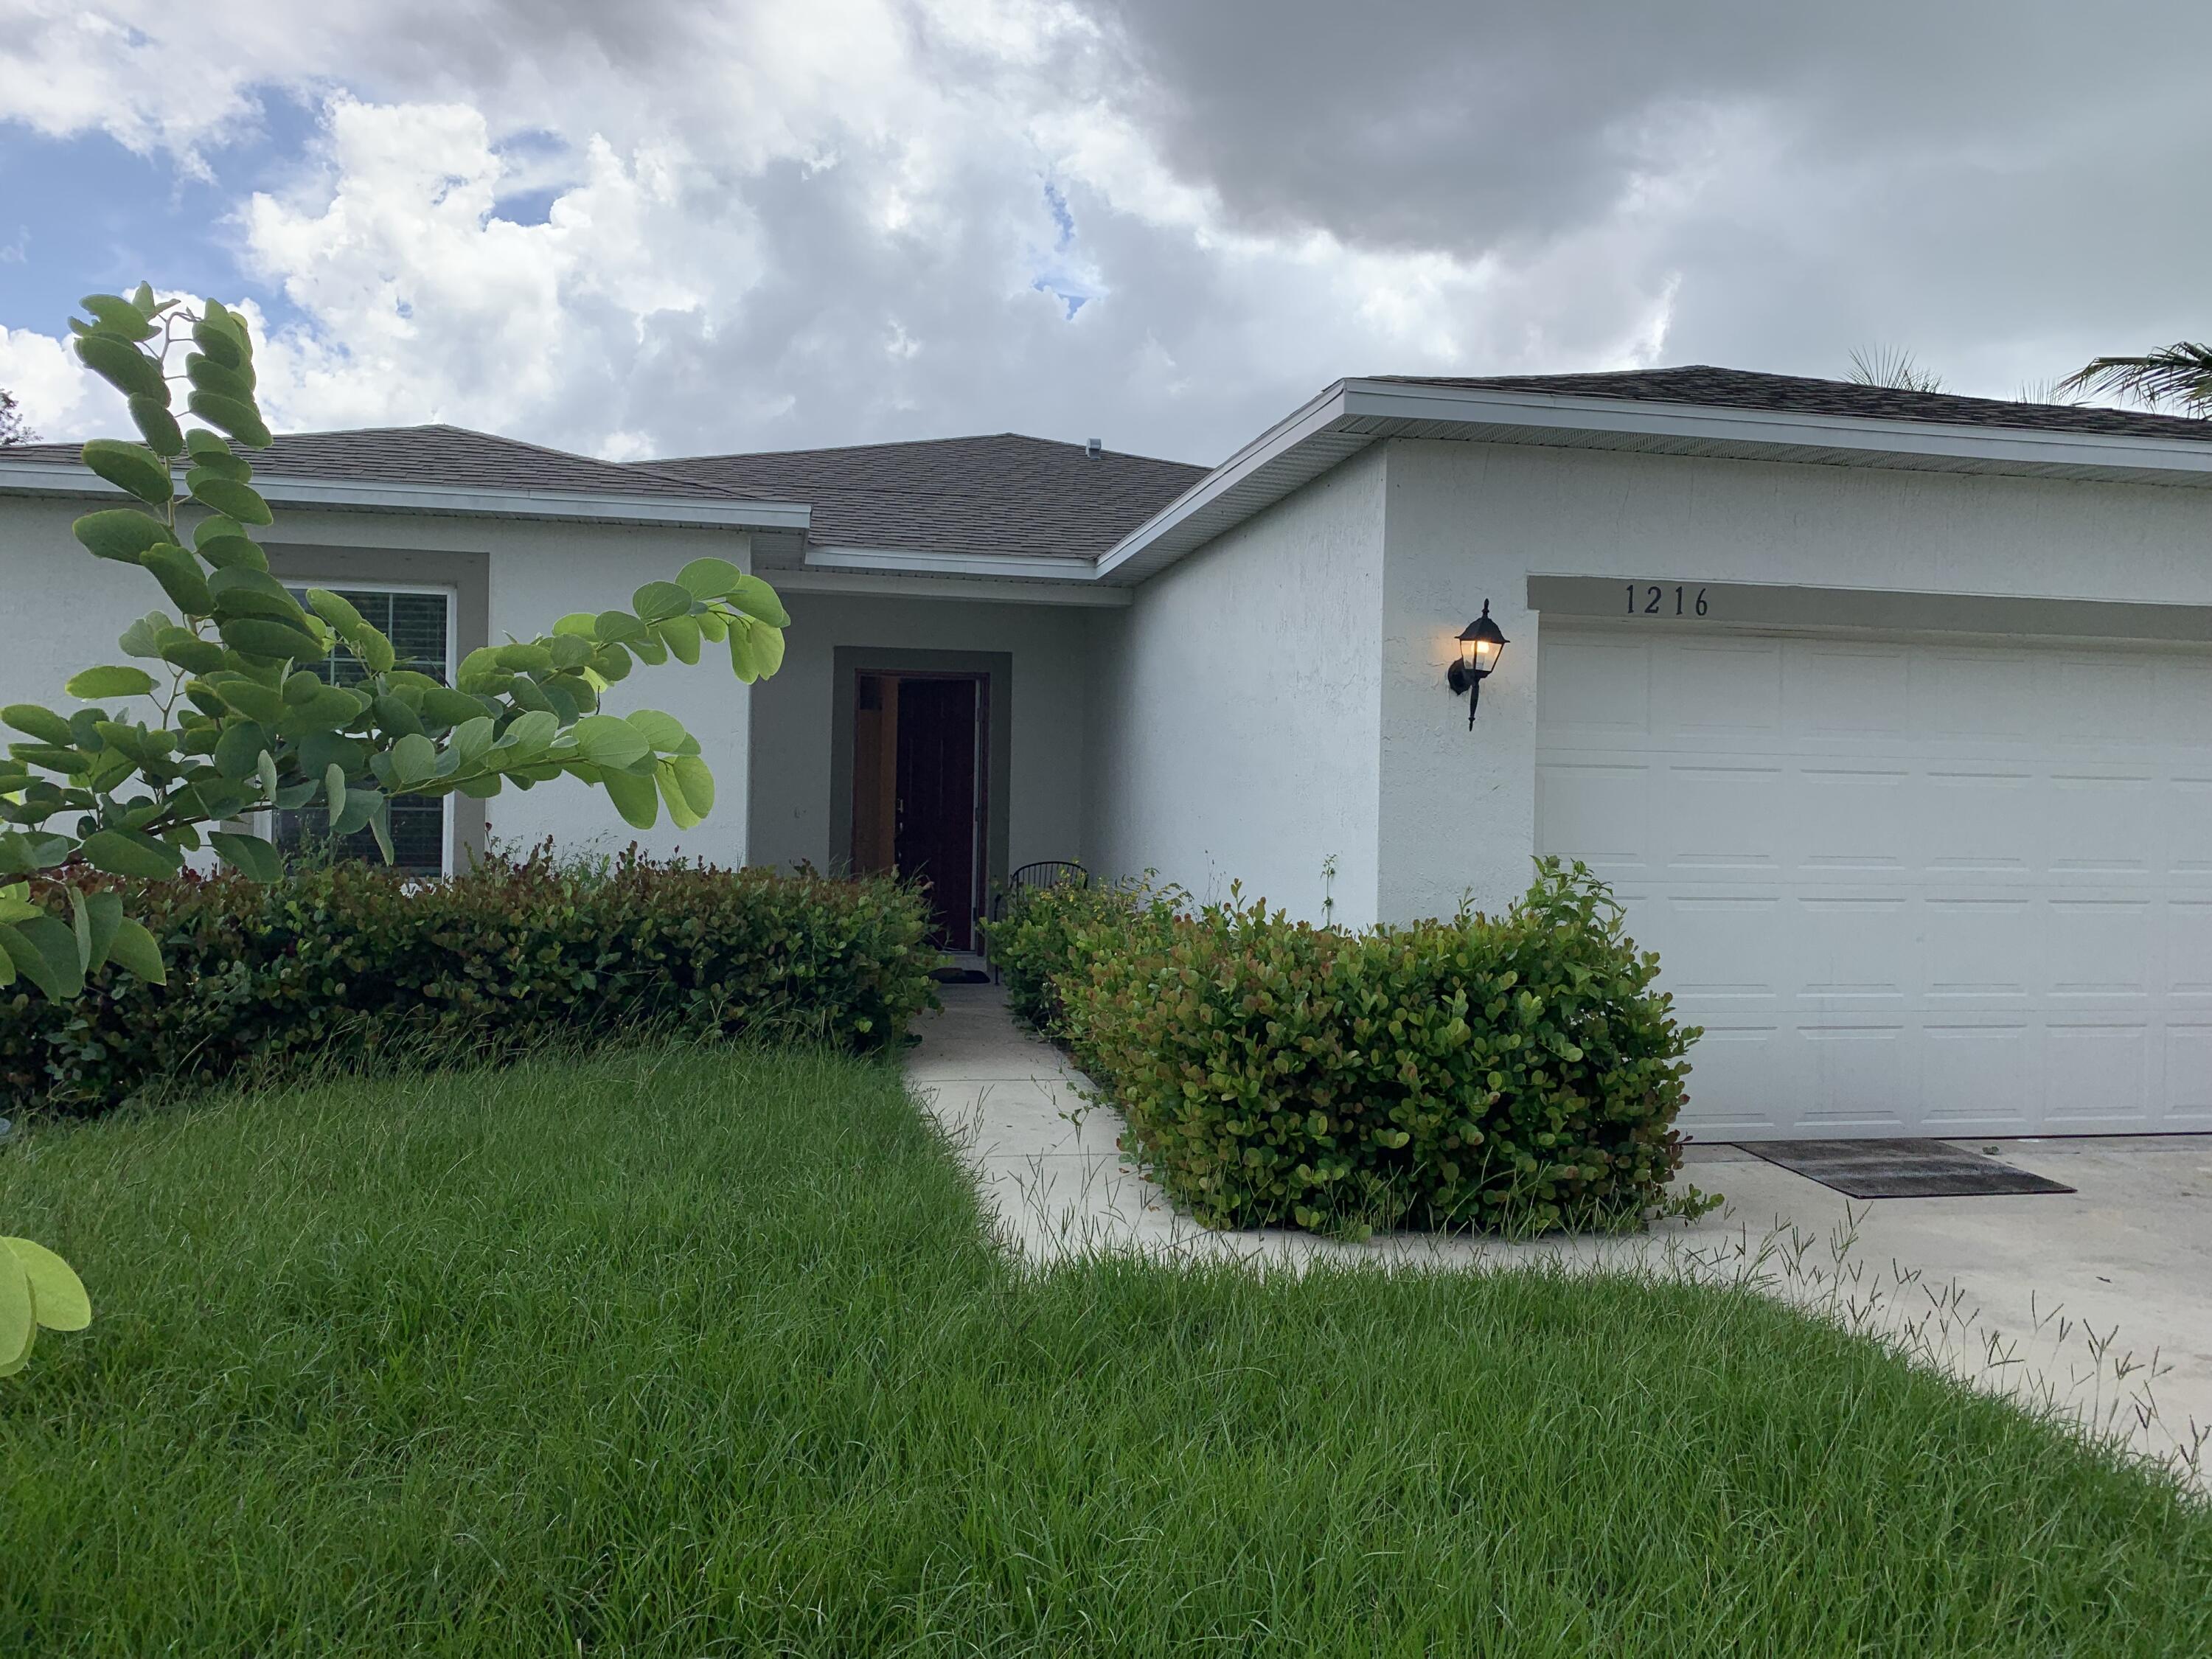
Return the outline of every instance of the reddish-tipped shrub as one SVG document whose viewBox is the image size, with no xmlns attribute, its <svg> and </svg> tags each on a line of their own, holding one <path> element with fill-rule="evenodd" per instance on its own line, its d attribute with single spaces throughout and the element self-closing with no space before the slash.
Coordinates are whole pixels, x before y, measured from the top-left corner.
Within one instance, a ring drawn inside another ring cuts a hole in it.
<svg viewBox="0 0 2212 1659">
<path fill-rule="evenodd" d="M 495 858 L 446 882 L 407 882 L 378 868 L 348 865 L 259 886 L 230 876 L 153 884 L 132 904 L 161 943 L 169 973 L 166 988 L 104 969 L 79 1000 L 58 1004 L 33 994 L 0 994 L 0 1097 L 16 1105 L 76 1113 L 95 1112 L 135 1094 L 153 1079 L 210 1081 L 310 1056 L 342 1063 L 385 1052 L 435 1060 L 495 1056 L 541 1045 L 654 1030 L 700 1036 L 792 1033 L 869 1049 L 902 1040 L 914 1015 L 935 1003 L 927 908 L 916 891 L 888 880 L 845 881 L 621 856 L 597 869 L 561 865 L 543 850 L 519 861 Z"/>
</svg>

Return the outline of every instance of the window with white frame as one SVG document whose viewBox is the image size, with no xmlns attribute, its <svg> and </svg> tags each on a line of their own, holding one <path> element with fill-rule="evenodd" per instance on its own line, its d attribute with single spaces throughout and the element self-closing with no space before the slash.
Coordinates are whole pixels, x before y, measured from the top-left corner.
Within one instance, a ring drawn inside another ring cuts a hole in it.
<svg viewBox="0 0 2212 1659">
<path fill-rule="evenodd" d="M 357 586 L 329 586 L 393 642 L 398 668 L 415 671 L 449 685 L 453 672 L 454 597 L 452 590 L 377 585 Z M 452 868 L 452 803 L 449 798 L 393 799 L 390 806 L 390 824 L 395 868 L 410 874 L 437 877 Z M 330 841 L 328 811 L 317 807 L 274 813 L 273 836 L 279 845 L 291 849 Z M 366 670 L 340 647 L 322 660 L 296 665 L 334 684 L 353 685 L 366 678 Z M 331 857 L 382 864 L 382 855 L 371 832 L 364 829 L 330 844 Z M 306 586 L 290 590 L 305 604 Z"/>
</svg>

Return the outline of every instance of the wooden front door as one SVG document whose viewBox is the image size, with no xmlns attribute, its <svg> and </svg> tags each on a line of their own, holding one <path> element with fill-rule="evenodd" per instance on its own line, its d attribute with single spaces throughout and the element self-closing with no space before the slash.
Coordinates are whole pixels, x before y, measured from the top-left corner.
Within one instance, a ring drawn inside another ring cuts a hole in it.
<svg viewBox="0 0 2212 1659">
<path fill-rule="evenodd" d="M 890 871 L 923 883 L 929 896 L 937 944 L 956 951 L 974 950 L 982 800 L 979 765 L 983 717 L 982 681 L 975 676 L 862 673 L 855 707 L 854 863 L 862 872 Z"/>
</svg>

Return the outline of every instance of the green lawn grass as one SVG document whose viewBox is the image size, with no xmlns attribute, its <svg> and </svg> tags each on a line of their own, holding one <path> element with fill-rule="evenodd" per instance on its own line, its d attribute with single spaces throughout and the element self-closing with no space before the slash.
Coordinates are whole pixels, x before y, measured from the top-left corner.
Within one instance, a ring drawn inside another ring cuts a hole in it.
<svg viewBox="0 0 2212 1659">
<path fill-rule="evenodd" d="M 58 1655 L 1345 1654 L 2173 1655 L 2212 1652 L 2212 1519 L 2166 1482 L 1748 1292 L 1522 1273 L 1455 1278 L 1318 1268 L 1302 1279 L 1102 1261 L 1025 1276 L 990 1246 L 963 1178 L 884 1067 L 830 1058 L 675 1051 L 248 1096 L 35 1134 L 0 1152 L 0 1224 L 62 1248 L 93 1289 L 94 1328 L 44 1340 L 26 1376 L 0 1386 L 0 1651 Z"/>
</svg>

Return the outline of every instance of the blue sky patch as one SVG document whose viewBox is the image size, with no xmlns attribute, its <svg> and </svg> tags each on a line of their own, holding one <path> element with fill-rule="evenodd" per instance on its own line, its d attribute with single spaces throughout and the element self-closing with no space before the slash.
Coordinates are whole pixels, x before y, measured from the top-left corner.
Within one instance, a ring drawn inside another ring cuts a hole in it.
<svg viewBox="0 0 2212 1659">
<path fill-rule="evenodd" d="M 261 96 L 261 120 L 206 156 L 214 180 L 188 177 L 164 158 L 141 156 L 102 133 L 54 140 L 17 123 L 0 122 L 0 325 L 58 336 L 82 295 L 95 291 L 125 291 L 140 281 L 236 300 L 252 297 L 276 324 L 297 319 L 283 294 L 246 277 L 239 257 L 239 233 L 229 218 L 253 191 L 282 184 L 312 143 L 319 120 L 315 107 L 271 91 Z"/>
</svg>

